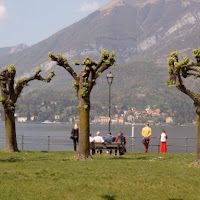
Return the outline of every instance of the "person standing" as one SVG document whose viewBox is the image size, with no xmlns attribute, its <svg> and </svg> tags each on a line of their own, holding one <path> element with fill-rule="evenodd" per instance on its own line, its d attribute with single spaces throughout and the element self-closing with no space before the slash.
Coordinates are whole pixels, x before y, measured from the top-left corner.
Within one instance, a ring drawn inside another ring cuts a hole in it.
<svg viewBox="0 0 200 200">
<path fill-rule="evenodd" d="M 162 128 L 162 133 L 160 135 L 160 143 L 161 141 L 160 146 L 160 153 L 166 153 L 167 151 L 166 141 L 168 137 L 165 130 L 163 129 Z"/>
<path fill-rule="evenodd" d="M 150 127 L 149 128 L 149 123 L 146 123 L 144 128 L 143 128 L 141 133 L 143 137 L 143 140 L 142 141 L 145 147 L 145 151 L 147 154 L 148 150 L 148 149 L 150 141 L 150 136 L 152 135 L 152 131 Z"/>
<path fill-rule="evenodd" d="M 74 127 L 71 132 L 71 137 L 70 137 L 73 141 L 74 151 L 76 151 L 76 147 L 78 143 L 79 133 L 79 131 L 78 124 L 75 123 Z"/>
</svg>

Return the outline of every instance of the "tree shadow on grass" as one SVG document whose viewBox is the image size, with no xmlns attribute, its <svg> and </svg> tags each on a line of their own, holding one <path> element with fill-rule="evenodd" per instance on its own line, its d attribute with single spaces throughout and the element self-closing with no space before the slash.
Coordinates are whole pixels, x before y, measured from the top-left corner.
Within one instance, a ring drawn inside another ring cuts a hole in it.
<svg viewBox="0 0 200 200">
<path fill-rule="evenodd" d="M 119 160 L 117 159 L 126 160 L 149 160 L 150 158 L 145 156 L 141 157 L 131 158 L 133 157 L 127 157 L 119 156 L 121 157 L 117 156 L 114 156 L 116 157 L 112 157 L 109 159 L 114 159 Z"/>
<path fill-rule="evenodd" d="M 135 158 L 138 160 L 149 160 L 149 157 L 144 156 L 142 157 Z"/>
<path fill-rule="evenodd" d="M 23 160 L 20 158 L 16 158 L 12 157 L 8 159 L 0 159 L 0 162 L 9 162 L 7 163 L 11 162 L 9 163 L 15 162 L 19 162 Z"/>
<path fill-rule="evenodd" d="M 102 198 L 106 200 L 116 200 L 116 197 L 115 196 L 107 195 L 103 195 Z"/>
<path fill-rule="evenodd" d="M 121 157 L 117 156 L 116 157 L 112 157 L 109 159 L 122 160 L 134 160 L 134 158 Z"/>
<path fill-rule="evenodd" d="M 44 160 L 42 161 L 47 160 L 51 160 L 51 158 L 43 157 L 41 156 L 35 159 L 36 160 L 32 159 L 35 161 L 39 161 Z"/>
<path fill-rule="evenodd" d="M 182 199 L 170 198 L 169 200 L 184 200 Z"/>
</svg>

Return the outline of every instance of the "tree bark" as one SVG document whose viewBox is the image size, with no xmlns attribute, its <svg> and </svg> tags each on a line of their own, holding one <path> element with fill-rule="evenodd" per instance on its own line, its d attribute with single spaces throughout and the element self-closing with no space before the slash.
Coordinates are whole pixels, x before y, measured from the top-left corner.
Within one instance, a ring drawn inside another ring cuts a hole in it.
<svg viewBox="0 0 200 200">
<path fill-rule="evenodd" d="M 89 139 L 90 127 L 90 107 L 89 102 L 85 101 L 82 97 L 81 99 L 79 99 L 79 134 L 78 149 L 78 153 L 75 157 L 75 160 L 85 160 L 93 158 L 90 155 Z"/>
<path fill-rule="evenodd" d="M 82 161 L 93 158 L 90 155 L 89 139 L 90 127 L 90 92 L 87 90 L 88 93 L 85 93 L 85 95 L 83 95 L 83 91 L 87 88 L 84 88 L 84 83 L 85 79 L 84 77 L 84 73 L 80 75 L 79 86 L 78 94 L 79 106 L 78 104 L 79 112 L 79 133 L 78 150 L 78 154 L 75 156 L 75 160 L 82 160 Z"/>
<path fill-rule="evenodd" d="M 196 112 L 197 126 L 197 130 L 196 145 L 196 157 L 195 164 L 194 162 L 195 167 L 200 167 L 200 105 L 196 105 Z"/>
<path fill-rule="evenodd" d="M 15 120 L 14 113 L 15 112 L 11 111 L 8 110 L 4 112 L 5 119 L 5 123 L 6 139 L 6 149 L 5 147 L 6 152 L 19 152 L 17 145 L 16 133 L 15 124 Z"/>
</svg>

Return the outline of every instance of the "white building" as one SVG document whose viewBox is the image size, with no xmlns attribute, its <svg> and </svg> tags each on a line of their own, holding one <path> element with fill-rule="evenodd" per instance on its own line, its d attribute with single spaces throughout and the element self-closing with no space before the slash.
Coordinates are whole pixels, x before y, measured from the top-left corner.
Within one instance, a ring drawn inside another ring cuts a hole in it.
<svg viewBox="0 0 200 200">
<path fill-rule="evenodd" d="M 17 120 L 19 122 L 26 122 L 27 121 L 27 117 L 18 117 Z"/>
<path fill-rule="evenodd" d="M 57 120 L 59 120 L 60 119 L 60 115 L 55 115 L 54 119 Z"/>
</svg>

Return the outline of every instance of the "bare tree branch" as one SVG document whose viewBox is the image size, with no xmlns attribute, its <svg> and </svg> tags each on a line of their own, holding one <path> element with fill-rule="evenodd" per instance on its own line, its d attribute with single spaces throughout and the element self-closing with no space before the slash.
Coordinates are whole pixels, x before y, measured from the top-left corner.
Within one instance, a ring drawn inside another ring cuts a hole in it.
<svg viewBox="0 0 200 200">
<path fill-rule="evenodd" d="M 40 75 L 41 69 L 38 68 L 33 76 L 29 77 L 30 78 L 25 78 L 21 80 L 18 80 L 18 81 L 15 87 L 14 91 L 17 96 L 18 99 L 18 97 L 25 86 L 27 86 L 28 83 L 33 80 L 38 80 L 42 81 L 47 82 L 47 83 L 51 81 L 51 79 L 55 76 L 54 71 L 51 71 L 50 75 L 48 77 L 44 78 Z"/>
<path fill-rule="evenodd" d="M 62 67 L 70 73 L 73 78 L 77 81 L 78 81 L 78 78 L 76 73 L 73 69 L 68 63 L 66 58 L 62 57 L 63 56 L 59 54 L 57 57 L 55 56 L 51 53 L 49 53 L 49 57 L 51 60 L 56 62 L 57 64 L 58 65 Z"/>
</svg>

